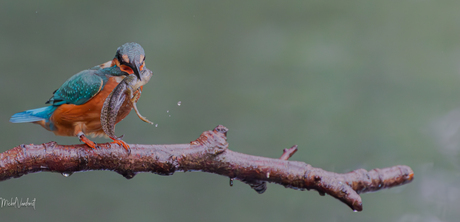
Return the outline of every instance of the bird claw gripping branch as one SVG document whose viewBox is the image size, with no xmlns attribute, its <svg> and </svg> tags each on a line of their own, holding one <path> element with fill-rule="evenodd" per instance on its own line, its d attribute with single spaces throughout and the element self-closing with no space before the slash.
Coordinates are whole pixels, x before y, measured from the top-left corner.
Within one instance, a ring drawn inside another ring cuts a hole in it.
<svg viewBox="0 0 460 222">
<path fill-rule="evenodd" d="M 137 108 L 136 104 L 138 99 L 141 92 L 141 87 L 147 83 L 150 79 L 152 75 L 152 71 L 146 68 L 144 68 L 140 73 L 140 79 L 134 75 L 130 75 L 124 78 L 111 93 L 106 99 L 103 105 L 101 112 L 101 125 L 104 132 L 116 143 L 123 146 L 129 153 L 129 146 L 119 137 L 115 136 L 115 125 L 118 113 L 127 96 L 128 98 L 128 102 L 131 104 L 139 118 L 145 122 L 152 124 L 154 124 L 146 118 L 141 115 Z"/>
</svg>

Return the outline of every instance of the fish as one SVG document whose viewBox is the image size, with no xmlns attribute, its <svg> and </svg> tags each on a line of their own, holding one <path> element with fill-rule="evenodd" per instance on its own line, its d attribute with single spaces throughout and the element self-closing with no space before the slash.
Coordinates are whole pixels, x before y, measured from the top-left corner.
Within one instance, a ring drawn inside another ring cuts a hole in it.
<svg viewBox="0 0 460 222">
<path fill-rule="evenodd" d="M 141 115 L 136 105 L 138 100 L 141 93 L 141 86 L 147 84 L 151 78 L 153 73 L 150 69 L 144 68 L 140 73 L 140 79 L 134 75 L 129 75 L 122 80 L 114 89 L 106 99 L 103 105 L 101 112 L 101 125 L 103 130 L 106 135 L 113 139 L 120 139 L 124 136 L 118 137 L 115 134 L 115 125 L 118 113 L 122 105 L 127 98 L 129 103 L 132 105 L 137 115 L 141 120 L 145 122 L 153 125 L 154 123 L 149 120 L 145 117 Z"/>
</svg>

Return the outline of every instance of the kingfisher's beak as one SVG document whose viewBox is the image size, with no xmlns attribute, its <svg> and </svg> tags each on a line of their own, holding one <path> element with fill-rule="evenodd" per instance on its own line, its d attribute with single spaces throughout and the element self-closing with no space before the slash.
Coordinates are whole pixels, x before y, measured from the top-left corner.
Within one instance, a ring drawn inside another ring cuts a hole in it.
<svg viewBox="0 0 460 222">
<path fill-rule="evenodd" d="M 139 80 L 142 80 L 140 75 L 139 66 L 138 64 L 129 64 L 129 67 L 133 70 L 134 74 L 138 77 Z"/>
</svg>

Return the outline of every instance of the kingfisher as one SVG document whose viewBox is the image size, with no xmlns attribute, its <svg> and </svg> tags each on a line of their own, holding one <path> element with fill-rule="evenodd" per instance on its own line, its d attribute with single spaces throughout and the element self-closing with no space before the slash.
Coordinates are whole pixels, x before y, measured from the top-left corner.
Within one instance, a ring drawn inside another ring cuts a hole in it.
<svg viewBox="0 0 460 222">
<path fill-rule="evenodd" d="M 92 148 L 96 148 L 96 143 L 90 140 L 87 136 L 106 136 L 102 128 L 100 118 L 101 114 L 101 110 L 106 99 L 118 84 L 128 75 L 135 75 L 138 79 L 142 81 L 140 73 L 145 68 L 145 52 L 139 43 L 130 42 L 124 44 L 117 49 L 115 57 L 110 61 L 78 73 L 69 78 L 61 87 L 54 91 L 52 97 L 45 103 L 50 105 L 48 106 L 17 113 L 10 118 L 10 122 L 15 123 L 22 123 L 29 122 L 37 124 L 59 136 L 74 136 L 78 137 L 80 141 Z M 133 107 L 128 101 L 124 101 L 120 109 L 116 118 L 115 124 L 119 122 L 127 116 Z M 124 141 L 119 138 L 115 138 L 113 142 L 122 146 L 129 152 L 129 147 Z M 139 99 L 143 86 L 136 93 L 137 99 Z"/>
</svg>

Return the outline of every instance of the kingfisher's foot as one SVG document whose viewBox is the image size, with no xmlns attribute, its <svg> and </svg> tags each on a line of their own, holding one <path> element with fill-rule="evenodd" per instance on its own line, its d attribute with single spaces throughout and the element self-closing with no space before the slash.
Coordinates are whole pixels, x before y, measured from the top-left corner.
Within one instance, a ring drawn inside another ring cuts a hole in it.
<svg viewBox="0 0 460 222">
<path fill-rule="evenodd" d="M 83 133 L 80 133 L 77 135 L 80 141 L 84 143 L 91 148 L 95 149 L 96 147 L 96 143 L 95 143 L 87 138 Z"/>
<path fill-rule="evenodd" d="M 115 141 L 111 142 L 122 146 L 124 147 L 124 148 L 128 153 L 129 155 L 131 152 L 129 145 L 127 143 L 120 139 L 112 139 Z"/>
</svg>

